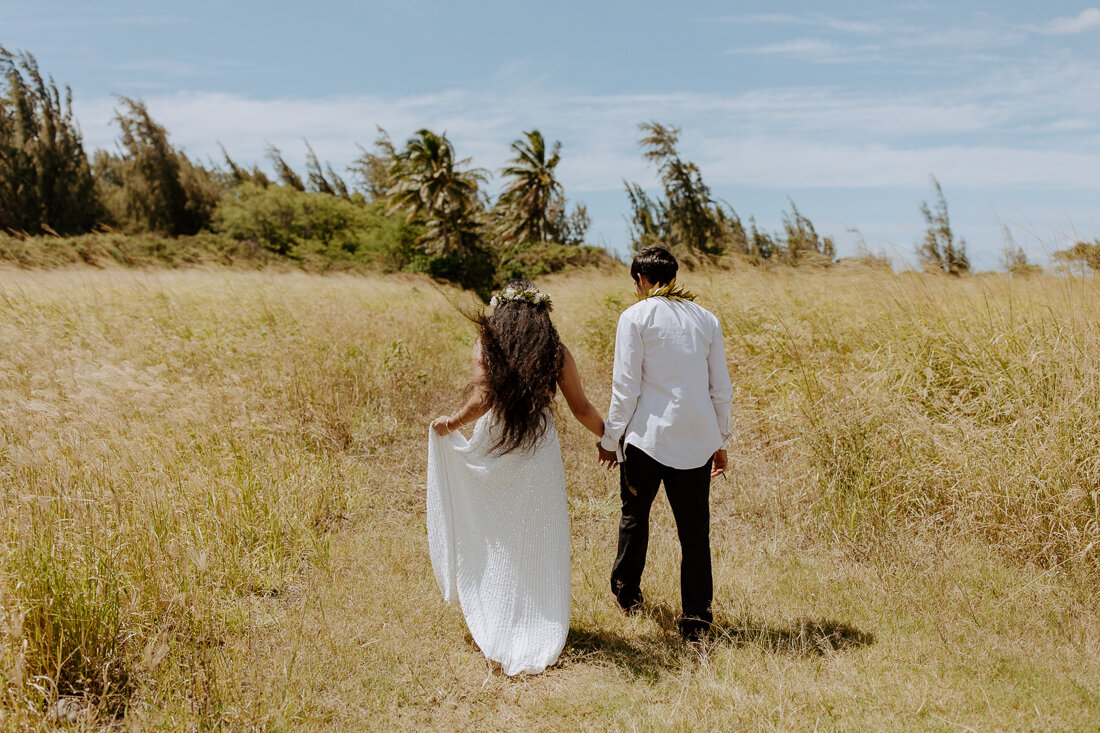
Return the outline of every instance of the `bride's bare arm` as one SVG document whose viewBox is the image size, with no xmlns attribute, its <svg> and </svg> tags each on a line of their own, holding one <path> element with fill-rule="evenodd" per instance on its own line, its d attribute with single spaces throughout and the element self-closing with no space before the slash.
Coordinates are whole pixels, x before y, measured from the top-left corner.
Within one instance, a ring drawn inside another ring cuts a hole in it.
<svg viewBox="0 0 1100 733">
<path fill-rule="evenodd" d="M 604 420 L 587 399 L 583 388 L 575 361 L 567 348 L 563 344 L 564 360 L 562 372 L 558 384 L 574 417 L 598 437 L 602 437 L 604 424 Z"/>
<path fill-rule="evenodd" d="M 439 435 L 446 435 L 471 422 L 475 421 L 488 411 L 488 403 L 484 394 L 483 379 L 484 374 L 481 359 L 481 345 L 479 340 L 475 343 L 471 356 L 471 362 L 473 390 L 465 405 L 453 415 L 437 417 L 430 425 Z"/>
</svg>

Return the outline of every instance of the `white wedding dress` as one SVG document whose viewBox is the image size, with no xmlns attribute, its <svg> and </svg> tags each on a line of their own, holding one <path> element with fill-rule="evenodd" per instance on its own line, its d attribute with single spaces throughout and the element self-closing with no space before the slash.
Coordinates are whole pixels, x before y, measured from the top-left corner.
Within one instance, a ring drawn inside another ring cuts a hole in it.
<svg viewBox="0 0 1100 733">
<path fill-rule="evenodd" d="M 443 437 L 429 429 L 427 496 L 427 523 L 430 555 L 435 576 L 446 602 L 460 606 L 473 639 L 487 658 L 499 662 L 505 674 L 538 673 L 556 662 L 567 637 L 570 612 L 569 529 L 563 464 L 558 436 L 552 421 L 544 437 L 533 450 L 489 456 L 497 431 L 491 412 L 478 420 L 470 441 L 457 431 Z"/>
</svg>

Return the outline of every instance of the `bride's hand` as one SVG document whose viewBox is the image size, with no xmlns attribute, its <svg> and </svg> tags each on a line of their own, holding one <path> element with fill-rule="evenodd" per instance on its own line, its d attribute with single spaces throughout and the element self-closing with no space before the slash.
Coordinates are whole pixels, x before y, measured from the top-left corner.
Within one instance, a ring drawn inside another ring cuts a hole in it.
<svg viewBox="0 0 1100 733">
<path fill-rule="evenodd" d="M 599 465 L 608 469 L 614 468 L 618 464 L 616 452 L 607 450 L 603 448 L 601 443 L 597 442 L 597 447 L 599 456 L 598 461 Z"/>
<path fill-rule="evenodd" d="M 454 431 L 448 425 L 451 421 L 450 416 L 440 416 L 431 422 L 431 427 L 435 432 L 441 436 L 445 436 Z"/>
</svg>

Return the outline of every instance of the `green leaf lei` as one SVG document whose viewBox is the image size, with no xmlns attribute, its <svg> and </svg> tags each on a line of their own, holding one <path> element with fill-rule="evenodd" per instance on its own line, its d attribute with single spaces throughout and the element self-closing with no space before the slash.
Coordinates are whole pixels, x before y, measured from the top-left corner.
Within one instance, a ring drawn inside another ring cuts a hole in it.
<svg viewBox="0 0 1100 733">
<path fill-rule="evenodd" d="M 694 301 L 696 298 L 695 294 L 678 285 L 674 279 L 664 286 L 656 285 L 651 288 L 646 294 L 637 296 L 639 301 L 653 297 L 665 297 L 673 300 Z"/>
</svg>

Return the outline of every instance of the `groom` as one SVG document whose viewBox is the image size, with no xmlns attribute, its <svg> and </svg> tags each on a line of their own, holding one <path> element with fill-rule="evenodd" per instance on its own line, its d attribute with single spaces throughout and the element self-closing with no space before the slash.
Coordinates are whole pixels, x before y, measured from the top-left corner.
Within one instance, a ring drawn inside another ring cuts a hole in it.
<svg viewBox="0 0 1100 733">
<path fill-rule="evenodd" d="M 687 641 L 700 641 L 706 637 L 712 620 L 711 605 L 713 595 L 709 538 L 709 489 L 711 479 L 724 472 L 728 463 L 724 446 L 731 432 L 732 386 L 725 358 L 721 326 L 713 314 L 693 302 L 694 296 L 675 286 L 678 262 L 666 248 L 657 246 L 641 250 L 632 261 L 631 273 L 640 300 L 621 314 L 617 326 L 611 403 L 599 449 L 601 463 L 619 463 L 622 507 L 617 554 L 611 577 L 611 587 L 622 610 L 632 612 L 643 602 L 640 587 L 648 543 L 650 509 L 662 481 L 675 519 L 682 551 L 681 574 L 682 616 L 678 628 Z"/>
</svg>

